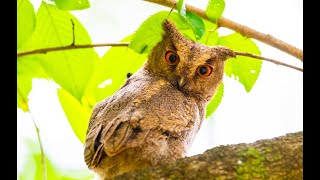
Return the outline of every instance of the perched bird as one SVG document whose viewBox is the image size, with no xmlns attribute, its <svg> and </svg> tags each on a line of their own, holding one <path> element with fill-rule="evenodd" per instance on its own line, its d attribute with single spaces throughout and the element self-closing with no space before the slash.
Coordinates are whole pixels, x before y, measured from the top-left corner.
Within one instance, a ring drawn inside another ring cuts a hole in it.
<svg viewBox="0 0 320 180">
<path fill-rule="evenodd" d="M 135 73 L 127 79 L 125 83 L 115 94 L 100 102 L 94 108 L 90 120 L 86 136 L 84 154 L 84 158 L 88 168 L 95 172 L 102 179 L 107 179 L 123 173 L 155 165 L 174 161 L 185 156 L 195 137 L 206 114 L 206 106 L 214 95 L 217 88 L 222 81 L 225 60 L 229 57 L 235 57 L 234 51 L 221 46 L 206 46 L 190 40 L 181 35 L 173 23 L 165 19 L 162 25 L 164 31 L 163 38 L 151 51 L 145 64 Z"/>
</svg>

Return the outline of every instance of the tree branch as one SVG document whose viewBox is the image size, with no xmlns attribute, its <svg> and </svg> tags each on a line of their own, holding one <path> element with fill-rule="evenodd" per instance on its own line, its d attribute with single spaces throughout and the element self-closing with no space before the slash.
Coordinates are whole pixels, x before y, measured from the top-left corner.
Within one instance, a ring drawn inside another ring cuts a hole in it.
<svg viewBox="0 0 320 180">
<path fill-rule="evenodd" d="M 299 180 L 303 179 L 303 142 L 303 132 L 298 132 L 275 138 L 264 140 L 260 140 L 250 144 L 243 144 L 221 146 L 208 150 L 202 154 L 197 155 L 181 159 L 169 164 L 164 164 L 154 167 L 139 170 L 134 172 L 128 173 L 114 177 L 114 179 L 120 180 L 133 179 L 137 180 L 144 179 L 257 179 L 284 179 Z"/>
<path fill-rule="evenodd" d="M 262 33 L 243 25 L 239 24 L 228 19 L 223 17 L 221 17 L 218 22 L 217 24 L 221 27 L 223 27 L 228 28 L 237 32 L 247 37 L 256 39 L 257 40 L 269 45 L 289 54 L 303 61 L 303 51 L 293 46 L 274 37 L 268 34 L 266 34 Z M 194 13 L 205 19 L 210 21 L 206 15 L 204 10 L 186 4 L 186 11 Z M 171 7 L 177 2 L 174 0 L 144 0 L 146 1 L 158 4 L 172 8 Z"/>
<path fill-rule="evenodd" d="M 43 54 L 49 52 L 74 49 L 87 48 L 97 47 L 112 46 L 127 46 L 130 44 L 125 42 L 123 43 L 114 43 L 96 44 L 78 45 L 71 45 L 59 47 L 46 48 L 42 49 L 34 50 L 30 51 L 22 52 L 17 53 L 17 57 L 21 57 L 23 56 L 42 53 Z M 258 56 L 247 53 L 237 52 L 235 52 L 236 54 L 237 55 L 250 57 L 275 63 L 275 64 L 284 66 L 301 71 L 304 69 L 291 65 L 275 60 L 268 58 Z"/>
<path fill-rule="evenodd" d="M 73 45 L 73 44 L 66 46 L 56 47 L 40 49 L 29 51 L 23 52 L 19 52 L 17 53 L 17 57 L 20 57 L 28 55 L 37 54 L 44 54 L 48 52 L 56 51 L 67 50 L 73 49 L 90 48 L 97 47 L 114 46 L 127 46 L 130 44 L 125 42 L 123 43 L 113 43 L 95 44 L 77 45 Z"/>
<path fill-rule="evenodd" d="M 43 180 L 47 180 L 47 172 L 46 163 L 45 156 L 41 140 L 38 126 L 36 124 L 32 115 L 30 111 L 29 110 L 31 118 L 36 129 L 37 136 L 40 148 L 41 156 L 42 171 L 43 175 L 42 173 L 42 178 Z"/>
<path fill-rule="evenodd" d="M 268 58 L 255 55 L 248 53 L 240 52 L 236 52 L 234 53 L 238 56 L 244 56 L 253 58 L 267 61 L 271 62 L 275 64 L 284 66 L 294 69 L 298 70 L 302 72 L 303 72 L 303 69 L 295 66 L 291 65 L 275 60 Z"/>
<path fill-rule="evenodd" d="M 28 106 L 28 102 L 23 95 L 20 89 L 18 88 L 17 87 L 17 92 L 18 94 L 22 100 L 25 106 L 23 109 L 24 111 L 28 111 L 30 114 L 31 119 L 36 130 L 36 132 L 40 148 L 41 157 L 42 171 L 42 178 L 43 180 L 47 180 L 47 172 L 46 165 L 45 156 L 41 140 L 40 136 L 39 129 L 35 122 L 32 114 Z"/>
</svg>

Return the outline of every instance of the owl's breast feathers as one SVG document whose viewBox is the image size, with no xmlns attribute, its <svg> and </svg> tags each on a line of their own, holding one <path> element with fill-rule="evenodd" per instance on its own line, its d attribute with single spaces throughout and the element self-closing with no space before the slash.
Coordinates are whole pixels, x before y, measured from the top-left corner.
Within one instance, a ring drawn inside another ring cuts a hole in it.
<svg viewBox="0 0 320 180">
<path fill-rule="evenodd" d="M 128 149 L 143 147 L 146 158 L 158 153 L 159 158 L 171 155 L 175 153 L 181 153 L 176 156 L 184 156 L 186 149 L 190 144 L 199 128 L 204 115 L 204 107 L 198 106 L 194 99 L 186 96 L 174 87 L 168 82 L 162 79 L 153 79 L 149 77 L 142 79 L 137 76 L 133 75 L 122 88 L 117 91 L 114 95 L 97 104 L 94 108 L 90 121 L 85 144 L 85 152 L 84 150 L 85 161 L 89 168 L 93 168 L 97 167 L 103 158 L 108 158 L 116 156 L 121 152 Z M 158 145 L 162 152 L 152 152 L 151 146 Z"/>
</svg>

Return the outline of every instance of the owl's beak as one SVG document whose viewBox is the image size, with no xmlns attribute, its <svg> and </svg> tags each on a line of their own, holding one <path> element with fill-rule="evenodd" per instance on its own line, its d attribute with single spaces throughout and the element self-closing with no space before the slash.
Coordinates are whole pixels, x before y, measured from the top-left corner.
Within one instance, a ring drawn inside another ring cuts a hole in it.
<svg viewBox="0 0 320 180">
<path fill-rule="evenodd" d="M 179 81 L 178 80 L 177 84 L 178 87 L 176 87 L 180 90 L 182 88 L 186 85 L 186 81 L 184 77 L 181 77 Z"/>
</svg>

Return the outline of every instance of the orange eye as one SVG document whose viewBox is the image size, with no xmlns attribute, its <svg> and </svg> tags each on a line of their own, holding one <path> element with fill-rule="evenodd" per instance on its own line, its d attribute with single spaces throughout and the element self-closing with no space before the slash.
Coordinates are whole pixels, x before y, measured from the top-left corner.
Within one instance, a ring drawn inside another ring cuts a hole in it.
<svg viewBox="0 0 320 180">
<path fill-rule="evenodd" d="M 212 72 L 212 67 L 208 65 L 201 65 L 203 66 L 199 66 L 197 69 L 197 74 L 202 77 L 208 77 Z"/>
<path fill-rule="evenodd" d="M 171 51 L 167 51 L 165 55 L 165 59 L 167 63 L 169 63 L 171 65 L 177 65 L 179 61 L 179 57 L 178 56 L 175 52 Z"/>
</svg>

